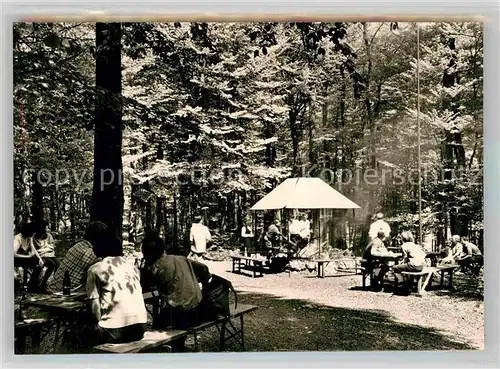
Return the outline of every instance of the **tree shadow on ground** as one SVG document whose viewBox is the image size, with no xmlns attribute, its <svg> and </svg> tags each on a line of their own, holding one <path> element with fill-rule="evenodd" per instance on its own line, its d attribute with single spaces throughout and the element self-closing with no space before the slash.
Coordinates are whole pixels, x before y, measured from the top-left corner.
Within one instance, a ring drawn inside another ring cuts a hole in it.
<svg viewBox="0 0 500 369">
<path fill-rule="evenodd" d="M 454 286 L 453 291 L 445 290 L 439 290 L 433 287 L 433 293 L 440 296 L 447 296 L 461 300 L 468 301 L 484 301 L 484 297 L 482 289 L 478 286 L 480 282 L 478 277 L 469 277 L 461 275 L 456 277 L 455 275 L 453 285 Z"/>
<path fill-rule="evenodd" d="M 245 316 L 245 338 L 247 351 L 354 351 L 393 350 L 469 350 L 474 348 L 461 340 L 445 335 L 434 329 L 394 321 L 387 312 L 376 310 L 360 310 L 326 306 L 297 299 L 285 299 L 269 295 L 240 292 L 238 302 L 258 305 L 258 310 Z M 203 351 L 217 351 L 218 342 L 216 332 L 207 331 L 202 334 L 200 342 Z M 238 350 L 234 347 L 227 347 L 228 351 Z"/>
<path fill-rule="evenodd" d="M 439 283 L 439 278 L 434 278 L 426 288 L 426 291 L 437 296 L 446 296 L 454 299 L 466 301 L 484 301 L 484 296 L 479 286 L 479 278 L 468 277 L 461 275 L 454 276 L 453 283 L 453 290 L 445 287 L 441 287 Z M 384 290 L 376 293 L 394 293 L 394 280 L 390 278 L 384 281 Z M 367 285 L 365 289 L 360 285 L 348 288 L 353 291 L 372 291 L 369 285 L 369 281 L 367 277 Z M 416 284 L 413 285 L 412 293 L 416 293 Z M 448 281 L 446 278 L 445 282 L 445 286 L 447 285 Z"/>
</svg>

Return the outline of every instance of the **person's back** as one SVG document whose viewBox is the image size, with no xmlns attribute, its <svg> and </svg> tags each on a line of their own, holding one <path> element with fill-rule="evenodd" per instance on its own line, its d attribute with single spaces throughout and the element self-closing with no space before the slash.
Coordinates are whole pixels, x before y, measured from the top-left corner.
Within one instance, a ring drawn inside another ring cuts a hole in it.
<svg viewBox="0 0 500 369">
<path fill-rule="evenodd" d="M 150 271 L 151 281 L 156 287 L 162 296 L 164 302 L 159 315 L 156 319 L 155 325 L 162 327 L 167 327 L 171 326 L 181 329 L 185 329 L 198 324 L 200 317 L 200 304 L 202 296 L 199 283 L 206 283 L 209 276 L 208 268 L 199 263 L 194 263 L 198 272 L 198 279 L 195 273 L 195 269 L 190 260 L 183 256 L 166 255 L 163 240 L 158 236 L 153 239 L 143 241 L 142 250 L 146 264 Z"/>
<path fill-rule="evenodd" d="M 418 245 L 411 241 L 409 242 L 404 242 L 401 248 L 407 259 L 407 262 L 415 266 L 423 266 L 425 263 L 426 254 L 424 250 Z"/>
<path fill-rule="evenodd" d="M 98 261 L 98 259 L 95 255 L 92 249 L 92 245 L 87 240 L 81 240 L 68 250 L 59 267 L 47 283 L 47 292 L 56 293 L 62 291 L 64 275 L 68 270 L 72 288 L 77 288 L 83 286 L 86 280 L 88 268 Z"/>
<path fill-rule="evenodd" d="M 207 243 L 211 240 L 211 236 L 208 228 L 203 223 L 198 222 L 192 224 L 190 231 L 190 240 L 193 244 L 192 251 L 198 254 L 202 254 L 206 252 Z"/>
<path fill-rule="evenodd" d="M 482 254 L 478 246 L 468 241 L 463 241 L 463 245 L 464 245 L 466 249 L 468 254 L 472 256 L 482 256 Z"/>
<path fill-rule="evenodd" d="M 88 275 L 86 284 L 87 288 L 87 293 L 90 299 L 95 298 L 99 299 L 102 314 L 98 324 L 102 327 L 114 329 L 129 326 L 136 324 L 143 324 L 147 322 L 147 314 L 142 294 L 142 289 L 140 283 L 140 277 L 138 269 L 123 256 L 114 256 L 112 257 L 106 257 L 101 261 L 94 264 L 88 271 Z"/>
<path fill-rule="evenodd" d="M 141 288 L 139 271 L 132 262 L 123 257 L 121 241 L 112 233 L 107 233 L 94 240 L 93 251 L 97 257 L 103 258 L 88 269 L 86 283 L 86 290 L 93 319 L 85 323 L 85 327 L 94 327 L 93 333 L 89 333 L 90 338 L 96 341 L 93 345 L 101 343 L 119 343 L 136 341 L 142 338 L 146 329 L 147 314 Z"/>
<path fill-rule="evenodd" d="M 390 237 L 391 229 L 388 223 L 383 220 L 383 214 L 381 213 L 377 213 L 376 218 L 377 216 L 377 220 L 375 221 L 370 225 L 369 234 L 370 239 L 373 239 L 377 237 L 378 232 L 382 232 L 384 233 L 386 237 Z"/>
<path fill-rule="evenodd" d="M 201 291 L 195 274 L 192 265 L 186 257 L 173 255 L 162 255 L 152 266 L 151 271 L 153 279 L 160 293 L 164 296 L 165 300 L 170 306 L 188 310 L 197 307 L 201 300 Z"/>
<path fill-rule="evenodd" d="M 366 247 L 362 257 L 366 262 L 370 263 L 374 258 L 375 257 L 387 252 L 387 250 L 384 244 L 382 239 L 377 236 L 368 243 L 367 247 Z"/>
</svg>

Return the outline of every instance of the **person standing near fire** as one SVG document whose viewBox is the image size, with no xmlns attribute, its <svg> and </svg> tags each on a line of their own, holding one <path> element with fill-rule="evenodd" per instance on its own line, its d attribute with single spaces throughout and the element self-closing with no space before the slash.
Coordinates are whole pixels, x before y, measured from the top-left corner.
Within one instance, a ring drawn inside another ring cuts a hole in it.
<svg viewBox="0 0 500 369">
<path fill-rule="evenodd" d="M 390 239 L 390 237 L 391 229 L 389 225 L 383 218 L 384 218 L 384 214 L 380 212 L 376 214 L 376 220 L 370 225 L 369 234 L 370 240 L 372 240 L 376 238 L 379 232 L 383 232 L 386 240 Z"/>
</svg>

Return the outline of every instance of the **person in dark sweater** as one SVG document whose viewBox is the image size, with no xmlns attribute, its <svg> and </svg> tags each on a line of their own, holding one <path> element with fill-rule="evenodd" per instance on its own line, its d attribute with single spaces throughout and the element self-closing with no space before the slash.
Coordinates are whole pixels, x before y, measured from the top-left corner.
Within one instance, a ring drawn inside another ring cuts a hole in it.
<svg viewBox="0 0 500 369">
<path fill-rule="evenodd" d="M 157 324 L 161 326 L 185 329 L 197 325 L 200 321 L 200 313 L 199 308 L 202 296 L 201 290 L 203 285 L 207 284 L 210 276 L 207 266 L 194 260 L 189 259 L 184 256 L 166 254 L 163 240 L 157 236 L 144 239 L 142 246 L 142 252 L 144 256 L 145 264 L 145 271 L 148 275 L 146 283 L 157 288 L 163 299 L 164 304 L 161 308 L 161 313 L 157 320 Z"/>
</svg>

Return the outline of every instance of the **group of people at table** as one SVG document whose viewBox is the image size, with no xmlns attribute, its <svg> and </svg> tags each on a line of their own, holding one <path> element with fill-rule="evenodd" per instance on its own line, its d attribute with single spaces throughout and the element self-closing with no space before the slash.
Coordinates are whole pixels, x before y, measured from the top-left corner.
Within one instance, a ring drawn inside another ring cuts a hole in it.
<svg viewBox="0 0 500 369">
<path fill-rule="evenodd" d="M 391 231 L 389 224 L 383 218 L 383 213 L 378 213 L 375 221 L 371 224 L 369 232 L 370 241 L 367 246 L 362 257 L 362 265 L 368 272 L 373 272 L 372 287 L 376 290 L 381 289 L 384 277 L 391 268 L 396 280 L 404 281 L 402 272 L 421 272 L 427 264 L 428 254 L 422 246 L 416 243 L 412 232 L 408 231 L 404 231 L 398 236 L 402 243 L 399 248 L 400 254 L 394 253 L 386 247 Z M 465 238 L 463 239 L 457 235 L 451 236 L 451 246 L 446 250 L 445 255 L 436 265 L 459 264 L 466 260 L 475 258 L 482 255 L 480 249 Z M 409 293 L 410 286 L 407 279 L 403 285 L 404 292 Z M 392 265 L 396 260 L 400 260 L 398 264 Z"/>
<path fill-rule="evenodd" d="M 270 221 L 268 225 L 265 227 L 265 231 L 262 235 L 262 242 L 256 242 L 254 233 L 252 229 L 250 220 L 246 219 L 241 230 L 241 237 L 243 241 L 244 251 L 245 254 L 253 254 L 260 252 L 268 256 L 273 254 L 280 249 L 280 240 L 283 239 L 290 243 L 291 246 L 295 249 L 300 249 L 308 244 L 311 236 L 311 224 L 306 213 L 302 213 L 298 214 L 294 214 L 288 225 L 288 238 L 280 231 L 279 223 L 275 220 Z M 257 243 L 262 243 L 263 247 L 259 249 Z"/>
<path fill-rule="evenodd" d="M 184 329 L 198 324 L 203 317 L 201 305 L 203 287 L 210 281 L 211 275 L 206 265 L 187 257 L 166 254 L 164 241 L 154 232 L 147 233 L 142 241 L 142 249 L 143 259 L 140 263 L 123 256 L 121 241 L 101 222 L 96 221 L 88 223 L 84 238 L 72 246 L 61 261 L 55 260 L 53 239 L 47 231 L 46 222 L 22 224 L 20 232 L 14 237 L 14 261 L 16 268 L 21 268 L 23 273 L 41 268 L 49 263 L 54 272 L 48 276 L 41 287 L 43 294 L 62 294 L 65 276 L 69 275 L 73 292 L 86 292 L 89 304 L 82 327 L 83 334 L 79 334 L 89 346 L 104 343 L 120 343 L 140 340 L 146 331 L 147 313 L 143 296 L 143 289 L 157 289 L 162 297 L 162 304 L 159 315 L 154 322 L 160 326 Z M 195 229 L 192 239 L 198 236 Z"/>
</svg>

